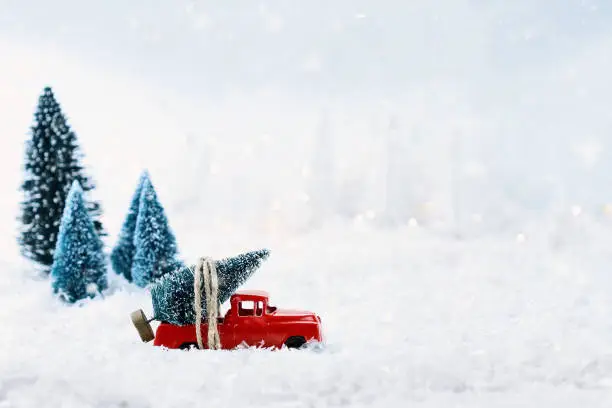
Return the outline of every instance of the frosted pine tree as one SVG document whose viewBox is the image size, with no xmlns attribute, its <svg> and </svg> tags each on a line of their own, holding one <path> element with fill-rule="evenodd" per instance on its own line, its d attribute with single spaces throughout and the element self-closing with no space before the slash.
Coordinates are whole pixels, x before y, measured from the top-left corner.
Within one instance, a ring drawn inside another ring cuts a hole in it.
<svg viewBox="0 0 612 408">
<path fill-rule="evenodd" d="M 135 254 L 134 235 L 136 227 L 137 218 L 139 210 L 141 194 L 145 180 L 150 180 L 148 172 L 144 171 L 140 178 L 136 189 L 132 197 L 131 203 L 126 217 L 124 222 L 116 245 L 112 251 L 111 256 L 112 267 L 116 273 L 124 276 L 128 281 L 132 281 L 132 277 L 131 270 Z"/>
<path fill-rule="evenodd" d="M 59 294 L 66 302 L 73 303 L 87 297 L 91 297 L 107 288 L 106 261 L 103 252 L 103 245 L 88 211 L 87 211 L 83 197 L 83 191 L 78 182 L 74 181 L 68 195 L 65 209 L 61 221 L 57 243 L 57 247 L 54 254 L 54 261 L 51 269 L 52 285 L 55 293 Z"/>
<path fill-rule="evenodd" d="M 70 128 L 50 87 L 45 89 L 40 97 L 31 132 L 31 139 L 26 143 L 25 178 L 21 188 L 25 196 L 21 206 L 21 223 L 19 241 L 22 254 L 27 258 L 40 264 L 48 272 L 53 260 L 60 223 L 68 192 L 74 180 L 78 181 L 86 193 L 95 187 L 93 183 L 84 173 L 83 167 L 80 163 L 82 157 L 75 134 Z M 84 204 L 92 217 L 96 233 L 103 234 L 103 227 L 99 219 L 101 212 L 98 202 L 88 201 Z"/>
<path fill-rule="evenodd" d="M 184 267 L 163 277 L 153 284 L 151 288 L 151 294 L 155 318 L 159 320 L 179 325 L 193 324 L 195 320 L 194 303 L 194 278 L 195 264 L 190 267 Z M 218 276 L 219 292 L 219 302 L 222 303 L 228 300 L 249 277 L 260 267 L 261 263 L 269 257 L 270 251 L 265 249 L 246 253 L 233 257 L 220 260 L 215 262 Z M 206 316 L 206 300 L 203 295 L 202 300 L 203 315 Z"/>
<path fill-rule="evenodd" d="M 176 270 L 181 264 L 177 260 L 177 246 L 175 237 L 169 226 L 164 210 L 150 181 L 146 179 L 143 184 L 134 235 L 134 241 L 135 251 L 131 274 L 134 283 L 142 288 L 169 272 Z"/>
</svg>

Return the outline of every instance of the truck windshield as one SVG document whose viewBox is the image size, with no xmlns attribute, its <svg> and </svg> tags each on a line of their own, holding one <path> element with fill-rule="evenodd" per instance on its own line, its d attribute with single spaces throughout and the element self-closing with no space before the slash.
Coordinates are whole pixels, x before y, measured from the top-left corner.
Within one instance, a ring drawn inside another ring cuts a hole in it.
<svg viewBox="0 0 612 408">
<path fill-rule="evenodd" d="M 238 304 L 238 315 L 241 316 L 253 316 L 254 314 L 254 303 L 256 302 L 250 301 L 243 301 Z"/>
</svg>

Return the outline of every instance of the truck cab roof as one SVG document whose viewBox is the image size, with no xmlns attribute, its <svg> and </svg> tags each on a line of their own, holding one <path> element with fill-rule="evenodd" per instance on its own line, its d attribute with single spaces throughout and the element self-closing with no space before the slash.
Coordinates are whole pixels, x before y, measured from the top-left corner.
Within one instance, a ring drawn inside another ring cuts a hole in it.
<svg viewBox="0 0 612 408">
<path fill-rule="evenodd" d="M 236 298 L 240 300 L 263 299 L 263 298 L 268 299 L 269 297 L 269 293 L 265 291 L 261 290 L 244 290 L 242 291 L 238 291 L 231 296 L 232 300 Z"/>
</svg>

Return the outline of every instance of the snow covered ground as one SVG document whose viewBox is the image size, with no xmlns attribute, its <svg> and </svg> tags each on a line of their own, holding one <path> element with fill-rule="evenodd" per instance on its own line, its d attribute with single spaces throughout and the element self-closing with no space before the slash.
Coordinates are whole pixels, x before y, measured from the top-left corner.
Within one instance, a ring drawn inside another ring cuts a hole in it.
<svg viewBox="0 0 612 408">
<path fill-rule="evenodd" d="M 445 0 L 422 2 L 337 0 L 236 2 L 116 0 L 94 3 L 77 0 L 37 1 L 0 0 L 0 359 L 0 407 L 405 407 L 612 407 L 612 206 L 611 123 L 612 15 L 604 0 L 484 2 Z M 23 146 L 38 94 L 46 84 L 53 86 L 84 151 L 104 212 L 109 246 L 113 244 L 141 170 L 148 168 L 186 261 L 204 255 L 223 257 L 265 246 L 273 255 L 244 287 L 266 289 L 277 306 L 310 309 L 322 316 L 327 341 L 324 348 L 301 351 L 240 350 L 231 352 L 165 351 L 140 342 L 128 316 L 136 307 L 151 312 L 150 295 L 115 277 L 107 297 L 68 308 L 52 296 L 49 283 L 19 257 L 15 238 Z"/>
<path fill-rule="evenodd" d="M 77 307 L 67 307 L 52 298 L 47 281 L 31 278 L 28 271 L 6 263 L 0 286 L 2 334 L 0 338 L 0 406 L 125 407 L 231 406 L 309 407 L 339 406 L 512 407 L 516 406 L 605 407 L 612 403 L 612 333 L 609 265 L 612 253 L 604 244 L 610 235 L 580 218 L 566 233 L 588 235 L 591 245 L 564 242 L 563 249 L 555 249 L 556 235 L 541 224 L 523 241 L 513 238 L 462 242 L 436 236 L 416 227 L 378 233 L 367 228 L 330 226 L 301 238 L 269 242 L 274 254 L 245 287 L 269 289 L 274 304 L 314 310 L 322 316 L 327 343 L 323 350 L 291 351 L 242 350 L 229 352 L 165 351 L 140 342 L 127 314 L 140 306 L 150 313 L 151 306 L 148 294 L 115 280 L 113 294 Z M 205 247 L 216 238 L 203 236 L 200 242 Z M 218 257 L 236 252 L 241 248 L 228 249 Z M 244 243 L 255 247 L 257 239 Z"/>
</svg>

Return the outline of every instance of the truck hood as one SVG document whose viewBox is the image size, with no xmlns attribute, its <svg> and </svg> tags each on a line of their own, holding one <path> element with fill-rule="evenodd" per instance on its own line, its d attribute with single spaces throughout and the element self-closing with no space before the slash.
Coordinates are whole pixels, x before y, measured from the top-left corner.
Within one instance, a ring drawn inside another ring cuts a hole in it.
<svg viewBox="0 0 612 408">
<path fill-rule="evenodd" d="M 278 309 L 270 314 L 276 317 L 276 320 L 283 321 L 295 321 L 310 322 L 315 323 L 320 326 L 321 320 L 319 316 L 312 312 L 303 310 L 285 309 Z"/>
<path fill-rule="evenodd" d="M 280 316 L 302 317 L 311 317 L 309 316 L 315 317 L 315 314 L 313 312 L 301 310 L 285 309 L 278 309 L 270 314 Z"/>
</svg>

